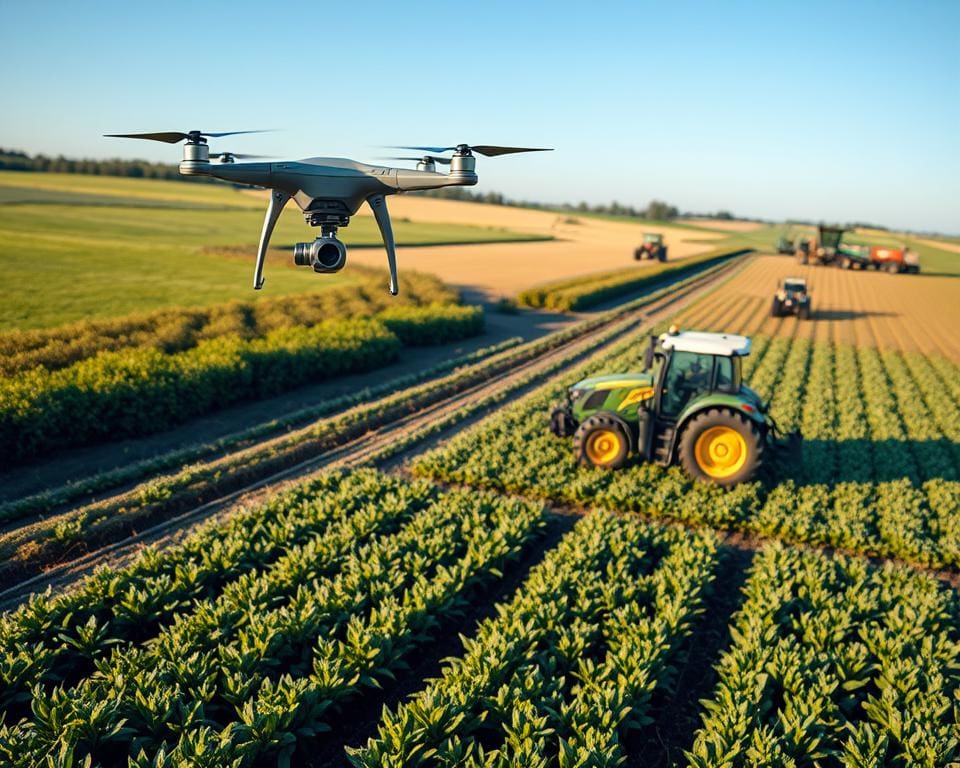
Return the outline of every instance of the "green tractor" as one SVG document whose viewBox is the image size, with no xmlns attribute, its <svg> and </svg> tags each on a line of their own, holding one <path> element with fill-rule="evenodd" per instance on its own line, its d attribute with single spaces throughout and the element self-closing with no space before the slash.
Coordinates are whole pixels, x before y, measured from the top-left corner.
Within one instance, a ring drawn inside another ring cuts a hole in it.
<svg viewBox="0 0 960 768">
<path fill-rule="evenodd" d="M 680 331 L 674 327 L 667 333 L 650 339 L 643 372 L 595 376 L 580 381 L 569 389 L 566 401 L 555 408 L 550 417 L 550 430 L 559 437 L 572 437 L 575 457 L 583 465 L 612 469 L 624 467 L 631 455 L 666 466 L 679 462 L 693 478 L 727 486 L 750 480 L 756 474 L 769 448 L 790 448 L 798 458 L 802 438 L 795 432 L 784 442 L 776 440 L 780 432 L 759 395 L 741 381 L 741 359 L 750 353 L 751 339 L 739 335 Z"/>
<path fill-rule="evenodd" d="M 667 247 L 663 241 L 663 235 L 659 233 L 644 233 L 642 244 L 634 251 L 634 260 L 656 259 L 662 262 L 667 260 Z"/>
</svg>

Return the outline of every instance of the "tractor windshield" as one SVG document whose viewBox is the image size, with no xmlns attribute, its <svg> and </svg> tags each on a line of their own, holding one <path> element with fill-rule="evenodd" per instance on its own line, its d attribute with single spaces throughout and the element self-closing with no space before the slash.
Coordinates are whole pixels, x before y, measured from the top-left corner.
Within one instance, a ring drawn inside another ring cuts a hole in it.
<svg viewBox="0 0 960 768">
<path fill-rule="evenodd" d="M 677 416 L 696 395 L 709 390 L 713 366 L 714 355 L 682 351 L 674 351 L 671 357 L 661 395 L 661 414 L 668 416 Z"/>
<path fill-rule="evenodd" d="M 784 289 L 789 293 L 804 293 L 806 289 L 805 283 L 797 281 L 788 281 L 790 280 L 784 282 Z"/>
</svg>

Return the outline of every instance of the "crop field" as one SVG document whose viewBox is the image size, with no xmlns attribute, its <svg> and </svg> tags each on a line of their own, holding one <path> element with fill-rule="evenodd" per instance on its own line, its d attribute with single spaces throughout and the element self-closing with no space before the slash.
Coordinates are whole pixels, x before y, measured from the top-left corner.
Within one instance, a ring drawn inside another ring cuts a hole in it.
<svg viewBox="0 0 960 768">
<path fill-rule="evenodd" d="M 91 317 L 110 317 L 170 306 L 203 306 L 230 300 L 259 300 L 358 282 L 350 270 L 321 277 L 293 266 L 289 249 L 296 241 L 311 240 L 318 234 L 305 224 L 295 204 L 288 207 L 277 224 L 265 273 L 267 284 L 261 293 L 251 290 L 253 265 L 265 207 L 263 200 L 223 185 L 0 171 L 0 263 L 7 278 L 8 299 L 0 310 L 0 330 L 47 327 Z M 537 239 L 548 236 L 509 231 L 501 225 L 474 226 L 460 222 L 411 221 L 398 215 L 393 223 L 399 246 Z M 348 245 L 373 247 L 369 263 L 381 269 L 385 263 L 379 232 L 372 217 L 357 217 L 341 234 Z"/>
<path fill-rule="evenodd" d="M 849 271 L 828 267 L 799 265 L 793 258 L 784 256 L 759 256 L 737 277 L 715 292 L 714 296 L 680 316 L 679 323 L 686 328 L 784 336 L 937 355 L 960 362 L 960 303 L 956 300 L 960 289 L 960 276 L 934 275 L 890 275 L 885 273 Z M 802 321 L 793 316 L 772 318 L 769 311 L 777 281 L 790 276 L 805 277 L 811 290 L 813 314 L 812 321 Z"/>
<path fill-rule="evenodd" d="M 682 223 L 637 222 L 622 218 L 566 213 L 411 196 L 394 196 L 389 203 L 393 215 L 416 221 L 447 222 L 473 222 L 478 225 L 498 226 L 539 238 L 554 238 L 549 241 L 508 243 L 486 246 L 442 246 L 426 248 L 406 248 L 399 257 L 403 265 L 438 276 L 450 285 L 471 288 L 490 297 L 515 296 L 523 290 L 545 283 L 614 270 L 642 270 L 658 265 L 650 261 L 634 262 L 633 251 L 640 243 L 644 232 L 661 232 L 668 247 L 668 261 L 677 261 L 709 251 L 718 243 L 726 246 L 733 236 L 742 234 L 703 228 Z M 379 265 L 373 251 L 356 252 L 356 263 Z M 767 247 L 776 238 L 771 234 L 766 237 Z"/>
<path fill-rule="evenodd" d="M 185 766 L 553 766 L 950 766 L 960 759 L 956 714 L 960 677 L 960 364 L 942 347 L 920 348 L 916 328 L 928 308 L 898 300 L 896 286 L 937 286 L 940 279 L 814 270 L 815 317 L 770 323 L 767 300 L 775 279 L 795 266 L 791 260 L 760 256 L 725 271 L 711 290 L 673 316 L 685 324 L 754 334 L 744 373 L 785 430 L 800 428 L 806 437 L 802 464 L 767 461 L 759 480 L 728 490 L 694 482 L 679 469 L 637 464 L 613 473 L 575 466 L 569 443 L 545 431 L 548 408 L 571 383 L 590 373 L 637 368 L 644 338 L 608 331 L 613 344 L 558 372 L 433 448 L 413 450 L 399 470 L 331 469 L 201 526 L 182 541 L 99 571 L 64 592 L 41 594 L 0 619 L 0 763 L 12 765 Z M 900 322 L 874 327 L 862 314 L 897 311 Z M 850 317 L 840 314 L 844 295 L 854 302 Z"/>
</svg>

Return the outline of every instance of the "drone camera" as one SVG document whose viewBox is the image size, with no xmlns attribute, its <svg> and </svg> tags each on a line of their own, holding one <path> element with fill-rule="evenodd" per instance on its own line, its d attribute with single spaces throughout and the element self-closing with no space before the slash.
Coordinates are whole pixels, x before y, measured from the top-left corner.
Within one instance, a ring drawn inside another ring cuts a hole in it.
<svg viewBox="0 0 960 768">
<path fill-rule="evenodd" d="M 324 236 L 316 239 L 311 243 L 297 243 L 294 247 L 294 263 L 299 266 L 308 266 L 318 273 L 332 273 L 340 271 L 346 263 L 346 248 L 343 242 L 332 236 Z"/>
</svg>

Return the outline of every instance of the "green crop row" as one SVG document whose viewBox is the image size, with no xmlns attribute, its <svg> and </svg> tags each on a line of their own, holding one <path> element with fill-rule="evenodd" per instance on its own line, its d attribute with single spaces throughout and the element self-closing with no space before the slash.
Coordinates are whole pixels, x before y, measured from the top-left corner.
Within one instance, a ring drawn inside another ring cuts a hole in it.
<svg viewBox="0 0 960 768">
<path fill-rule="evenodd" d="M 686 758 L 694 768 L 831 765 L 861 768 L 901 767 L 932 768 L 954 765 L 960 758 L 960 734 L 956 722 L 960 692 L 960 605 L 955 592 L 941 587 L 934 578 L 894 566 L 875 568 L 858 559 L 789 550 L 776 545 L 756 558 L 744 591 L 745 599 L 731 627 L 732 643 L 719 662 L 719 682 L 711 698 L 704 701 L 703 726 Z"/>
<path fill-rule="evenodd" d="M 643 268 L 623 269 L 549 283 L 523 291 L 518 295 L 517 300 L 520 305 L 564 311 L 583 310 L 637 291 L 642 288 L 667 277 L 679 277 L 734 257 L 749 253 L 752 249 L 740 250 L 716 249 L 707 253 L 689 258 L 682 261 Z"/>
<path fill-rule="evenodd" d="M 759 338 L 748 371 L 748 383 L 770 401 L 774 416 L 784 429 L 801 428 L 806 436 L 802 466 L 774 465 L 761 480 L 726 490 L 690 480 L 680 468 L 639 463 L 615 472 L 585 469 L 574 464 L 570 442 L 550 435 L 545 426 L 552 405 L 562 397 L 566 387 L 588 374 L 636 369 L 644 344 L 631 338 L 602 359 L 578 367 L 518 403 L 495 414 L 443 447 L 419 457 L 413 468 L 419 475 L 528 495 L 578 506 L 598 506 L 777 537 L 791 541 L 837 547 L 864 554 L 891 556 L 922 565 L 960 567 L 960 456 L 958 400 L 950 391 L 946 379 L 960 377 L 957 366 L 945 360 L 823 342 Z"/>
<path fill-rule="evenodd" d="M 132 348 L 99 354 L 57 371 L 36 368 L 0 382 L 0 460 L 20 459 L 57 448 L 102 440 L 152 433 L 244 399 L 273 395 L 310 381 L 379 368 L 397 359 L 402 340 L 414 341 L 421 335 L 430 344 L 482 333 L 483 317 L 481 308 L 450 305 L 430 305 L 392 309 L 382 320 L 328 320 L 312 326 L 288 326 L 271 331 L 263 337 L 247 340 L 237 336 L 223 336 L 202 342 L 183 352 L 167 355 L 153 348 Z"/>
<path fill-rule="evenodd" d="M 419 371 L 390 379 L 382 383 L 322 401 L 315 405 L 300 409 L 214 441 L 177 449 L 134 463 L 88 476 L 42 492 L 0 504 L 0 521 L 14 520 L 33 514 L 47 513 L 77 499 L 177 467 L 267 438 L 360 404 L 377 401 L 428 380 L 485 360 L 520 345 L 523 340 L 518 336 L 435 364 Z"/>
<path fill-rule="evenodd" d="M 716 541 L 711 535 L 656 528 L 630 519 L 599 513 L 584 518 L 532 572 L 511 602 L 497 607 L 497 616 L 483 621 L 473 637 L 463 639 L 464 655 L 448 661 L 439 678 L 394 711 L 385 710 L 377 736 L 361 749 L 350 750 L 352 764 L 364 768 L 415 768 L 419 766 L 613 766 L 625 759 L 620 737 L 629 729 L 647 725 L 652 691 L 670 689 L 674 656 L 691 633 L 716 565 Z"/>
<path fill-rule="evenodd" d="M 110 592 L 84 624 L 72 623 L 60 639 L 69 649 L 51 660 L 29 693 L 29 708 L 18 722 L 0 726 L 0 755 L 11 766 L 34 766 L 55 755 L 107 764 L 129 760 L 131 765 L 248 765 L 262 759 L 289 760 L 299 741 L 328 728 L 339 707 L 393 675 L 413 649 L 426 642 L 469 602 L 472 591 L 499 578 L 503 565 L 517 557 L 543 525 L 542 509 L 533 504 L 459 492 L 445 493 L 423 505 L 431 490 L 413 489 L 414 505 L 390 495 L 341 514 L 333 504 L 303 502 L 314 530 L 294 533 L 299 542 L 271 548 L 273 559 L 251 566 L 218 589 L 194 584 L 207 571 L 176 562 L 161 594 L 167 608 L 150 612 L 157 595 L 131 586 L 121 593 Z M 131 601 L 148 614 L 133 622 L 125 611 Z M 66 683 L 50 685 L 43 676 L 65 677 Z M 161 628 L 145 640 L 143 624 Z M 287 524 L 301 519 L 288 504 Z M 23 625 L 32 609 L 26 609 L 14 622 Z M 222 569 L 214 567 L 213 578 L 223 580 Z M 182 608 L 169 618 L 173 603 Z"/>
<path fill-rule="evenodd" d="M 384 290 L 385 276 L 380 271 L 352 267 L 361 280 L 360 284 L 327 289 L 316 293 L 274 297 L 252 302 L 232 302 L 199 309 L 180 307 L 115 318 L 83 321 L 53 328 L 0 333 L 0 375 L 8 376 L 40 366 L 52 371 L 63 368 L 104 351 L 112 351 L 134 347 L 154 349 L 169 354 L 185 351 L 204 341 L 230 335 L 249 340 L 262 337 L 281 328 L 317 325 L 325 320 L 339 317 L 364 318 L 402 306 L 416 306 L 434 303 L 456 303 L 458 296 L 434 276 L 405 272 L 402 297 L 392 297 Z"/>
<path fill-rule="evenodd" d="M 520 346 L 439 379 L 363 403 L 335 417 L 327 418 L 284 436 L 207 463 L 189 466 L 171 475 L 162 476 L 111 499 L 100 501 L 0 534 L 0 582 L 20 578 L 80 547 L 93 546 L 112 541 L 133 527 L 143 526 L 327 450 L 378 426 L 422 408 L 557 347 L 668 294 L 675 294 L 704 277 L 702 273 L 564 330 Z M 392 446 L 393 452 L 508 396 L 511 391 L 525 386 L 564 367 L 570 358 L 584 354 L 577 346 L 544 369 L 531 372 L 508 389 L 487 397 L 466 401 L 461 410 Z M 592 343 L 597 344 L 618 336 L 635 321 L 628 318 L 606 328 Z M 725 267 L 721 265 L 706 271 L 706 276 Z"/>
</svg>

